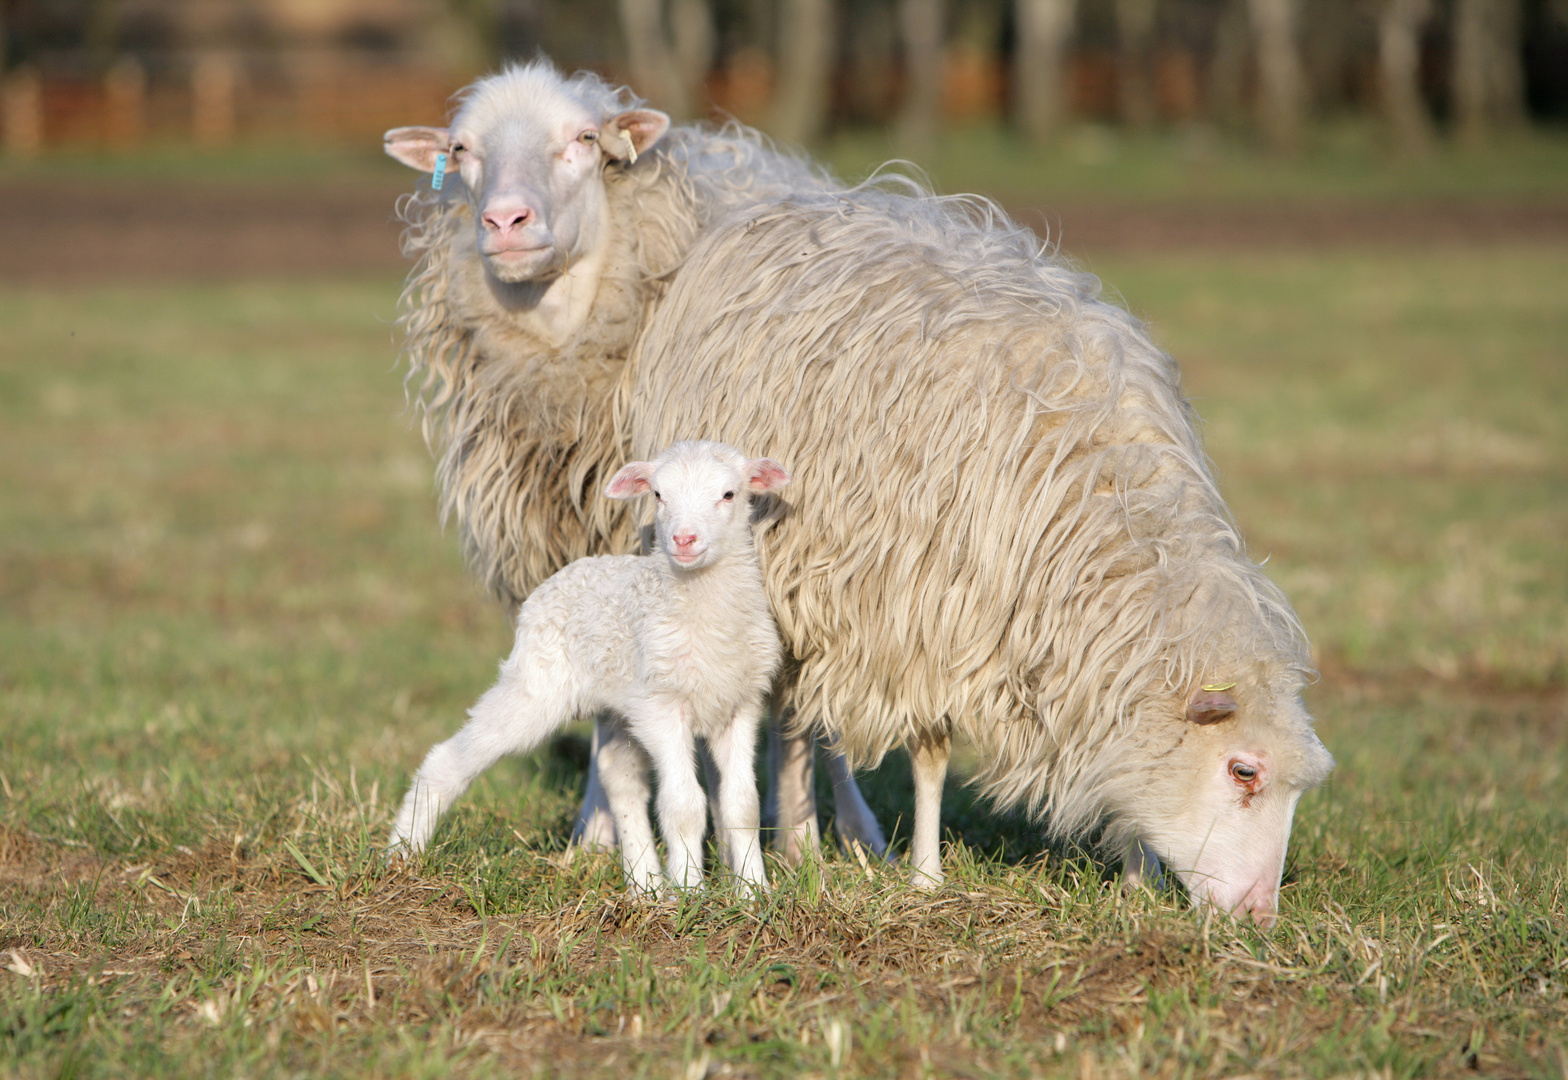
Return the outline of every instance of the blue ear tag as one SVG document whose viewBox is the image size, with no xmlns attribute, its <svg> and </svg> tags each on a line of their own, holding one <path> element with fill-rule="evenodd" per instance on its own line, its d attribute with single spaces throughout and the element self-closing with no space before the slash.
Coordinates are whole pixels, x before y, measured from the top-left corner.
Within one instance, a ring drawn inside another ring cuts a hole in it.
<svg viewBox="0 0 1568 1080">
<path fill-rule="evenodd" d="M 442 189 L 447 165 L 448 156 L 445 152 L 436 154 L 435 165 L 431 181 L 431 189 L 438 191 Z"/>
</svg>

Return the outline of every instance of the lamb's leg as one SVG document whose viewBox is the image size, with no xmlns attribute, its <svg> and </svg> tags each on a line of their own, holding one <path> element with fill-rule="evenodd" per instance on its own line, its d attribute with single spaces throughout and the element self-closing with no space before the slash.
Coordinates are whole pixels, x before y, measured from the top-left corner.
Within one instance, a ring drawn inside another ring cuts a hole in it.
<svg viewBox="0 0 1568 1080">
<path fill-rule="evenodd" d="M 834 790 L 835 802 L 835 829 L 841 842 L 846 848 L 859 845 L 877 857 L 885 857 L 887 842 L 876 818 L 866 802 L 844 755 L 830 749 L 827 754 L 827 764 Z"/>
<path fill-rule="evenodd" d="M 662 883 L 657 850 L 648 813 L 648 803 L 651 793 L 648 781 L 649 757 L 624 726 L 605 717 L 597 757 L 604 794 L 614 821 L 624 871 L 629 889 L 651 894 L 657 891 Z"/>
<path fill-rule="evenodd" d="M 702 873 L 702 844 L 707 821 L 706 797 L 697 775 L 694 737 L 679 705 L 649 703 L 629 717 L 632 732 L 652 760 L 658 779 L 656 802 L 661 832 L 666 845 L 666 883 L 676 888 L 691 888 L 700 884 Z"/>
<path fill-rule="evenodd" d="M 910 858 L 912 869 L 912 884 L 920 888 L 934 889 L 942 884 L 943 878 L 939 849 L 941 800 L 951 748 L 950 734 L 946 730 L 922 732 L 910 745 L 913 771 L 915 802 Z"/>
<path fill-rule="evenodd" d="M 715 824 L 716 835 L 722 809 L 719 802 L 720 775 L 712 754 L 711 746 L 701 742 L 698 746 L 698 756 L 701 767 L 703 784 L 707 796 L 710 815 Z M 723 850 L 721 845 L 721 857 L 723 857 Z"/>
<path fill-rule="evenodd" d="M 718 791 L 715 803 L 715 829 L 726 865 L 756 892 L 765 891 L 767 884 L 760 843 L 759 822 L 759 804 L 754 769 L 756 731 L 761 719 L 761 707 L 738 710 L 729 726 L 709 740 L 708 749 L 718 777 Z"/>
<path fill-rule="evenodd" d="M 426 846 L 440 817 L 480 774 L 507 753 L 524 753 L 534 748 L 570 718 L 573 691 L 569 685 L 553 680 L 544 667 L 513 662 L 526 647 L 520 638 L 497 683 L 484 694 L 469 712 L 469 720 L 457 734 L 432 748 L 417 772 L 401 807 L 389 841 L 389 850 L 401 853 L 418 852 Z"/>
<path fill-rule="evenodd" d="M 614 721 L 602 713 L 595 718 L 589 762 L 586 791 L 570 841 L 589 851 L 612 851 L 616 844 L 615 823 L 600 778 L 599 751 L 608 736 L 608 728 Z"/>
<path fill-rule="evenodd" d="M 799 866 L 808 855 L 815 855 L 821 847 L 814 787 L 815 738 L 809 734 L 791 737 L 782 734 L 780 721 L 770 727 L 769 744 L 769 770 L 772 780 L 769 797 L 772 824 L 775 831 L 774 845 L 786 863 L 793 866 Z"/>
</svg>

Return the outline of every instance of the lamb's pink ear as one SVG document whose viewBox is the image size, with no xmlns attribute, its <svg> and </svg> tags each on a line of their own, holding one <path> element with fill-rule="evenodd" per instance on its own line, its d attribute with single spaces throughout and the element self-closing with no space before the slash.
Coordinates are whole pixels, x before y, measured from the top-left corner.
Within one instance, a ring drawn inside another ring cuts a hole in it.
<svg viewBox="0 0 1568 1080">
<path fill-rule="evenodd" d="M 605 494 L 612 499 L 629 500 L 650 491 L 653 474 L 652 466 L 646 462 L 631 462 L 621 468 L 611 479 L 605 489 Z"/>
<path fill-rule="evenodd" d="M 792 475 L 781 465 L 769 458 L 758 458 L 746 462 L 743 468 L 747 476 L 747 487 L 753 492 L 760 493 L 776 490 L 788 484 L 792 479 Z"/>
<path fill-rule="evenodd" d="M 1201 725 L 1214 724 L 1230 718 L 1237 710 L 1236 700 L 1227 692 L 1200 690 L 1193 695 L 1188 704 L 1185 718 L 1190 722 Z"/>
<path fill-rule="evenodd" d="M 436 154 L 448 151 L 450 144 L 450 131 L 446 128 L 412 126 L 391 129 L 384 134 L 384 149 L 387 154 L 407 166 L 426 173 L 434 172 Z"/>
<path fill-rule="evenodd" d="M 652 148 L 666 133 L 670 126 L 670 119 L 665 113 L 649 109 L 635 109 L 618 114 L 604 124 L 600 143 L 610 157 L 635 163 L 637 158 Z"/>
</svg>

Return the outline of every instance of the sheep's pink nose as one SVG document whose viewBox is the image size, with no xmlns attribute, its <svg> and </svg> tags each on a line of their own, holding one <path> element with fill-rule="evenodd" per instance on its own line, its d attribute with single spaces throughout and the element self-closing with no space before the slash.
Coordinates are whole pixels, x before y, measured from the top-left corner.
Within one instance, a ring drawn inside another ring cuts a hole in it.
<svg viewBox="0 0 1568 1080">
<path fill-rule="evenodd" d="M 677 533 L 671 538 L 678 549 L 688 549 L 696 543 L 698 538 L 695 533 Z"/>
<path fill-rule="evenodd" d="M 517 229 L 523 228 L 532 222 L 535 216 L 532 208 L 518 201 L 487 205 L 481 219 L 487 227 L 503 235 Z"/>
<path fill-rule="evenodd" d="M 1236 909 L 1237 913 L 1245 913 L 1256 925 L 1265 930 L 1271 929 L 1276 923 L 1278 918 L 1278 892 L 1273 886 L 1259 882 L 1243 899 Z"/>
</svg>

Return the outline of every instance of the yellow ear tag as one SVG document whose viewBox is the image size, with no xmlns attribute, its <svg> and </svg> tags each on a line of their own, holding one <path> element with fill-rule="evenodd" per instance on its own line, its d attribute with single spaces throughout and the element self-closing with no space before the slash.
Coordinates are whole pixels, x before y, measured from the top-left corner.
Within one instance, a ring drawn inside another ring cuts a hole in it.
<svg viewBox="0 0 1568 1080">
<path fill-rule="evenodd" d="M 1216 692 L 1225 691 L 1233 688 L 1238 684 L 1235 682 L 1227 682 L 1229 683 L 1204 685 L 1200 688 L 1206 692 Z"/>
</svg>

